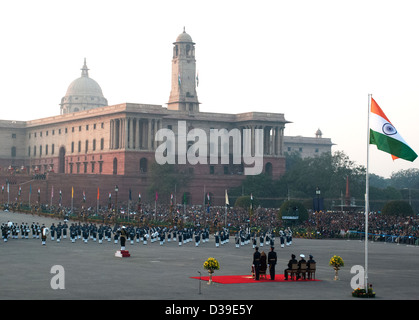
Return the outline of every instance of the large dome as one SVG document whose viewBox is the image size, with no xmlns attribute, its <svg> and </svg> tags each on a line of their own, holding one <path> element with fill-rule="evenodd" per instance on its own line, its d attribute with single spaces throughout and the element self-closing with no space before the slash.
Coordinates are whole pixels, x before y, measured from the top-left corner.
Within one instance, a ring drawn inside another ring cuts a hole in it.
<svg viewBox="0 0 419 320">
<path fill-rule="evenodd" d="M 106 99 L 104 97 L 101 88 L 97 82 L 91 78 L 89 78 L 87 65 L 86 64 L 86 58 L 82 69 L 81 77 L 74 80 L 69 86 L 67 90 L 66 94 L 61 100 L 61 114 L 63 114 L 92 109 L 98 107 L 105 106 L 108 104 Z"/>
<path fill-rule="evenodd" d="M 91 78 L 83 76 L 73 81 L 69 86 L 66 93 L 66 96 L 77 95 L 91 95 L 104 97 L 101 88 L 97 82 Z"/>
</svg>

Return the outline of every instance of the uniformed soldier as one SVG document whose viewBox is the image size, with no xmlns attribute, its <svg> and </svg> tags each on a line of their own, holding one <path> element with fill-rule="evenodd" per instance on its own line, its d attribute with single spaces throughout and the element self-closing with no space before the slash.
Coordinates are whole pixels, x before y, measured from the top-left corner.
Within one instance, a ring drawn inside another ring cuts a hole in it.
<svg viewBox="0 0 419 320">
<path fill-rule="evenodd" d="M 200 243 L 200 240 L 201 236 L 199 232 L 197 230 L 195 233 L 195 246 L 198 247 Z"/>
<path fill-rule="evenodd" d="M 219 246 L 219 240 L 220 242 L 219 237 L 218 231 L 214 236 L 215 236 L 215 244 L 218 249 Z"/>
<path fill-rule="evenodd" d="M 283 230 L 281 229 L 279 232 L 280 238 L 281 248 L 284 248 L 285 238 L 285 234 Z"/>
<path fill-rule="evenodd" d="M 1 227 L 2 236 L 5 243 L 6 242 L 8 241 L 8 236 L 9 232 L 7 224 L 5 224 L 3 223 Z"/>
<path fill-rule="evenodd" d="M 26 222 L 24 229 L 25 231 L 25 239 L 28 239 L 30 230 L 30 228 Z"/>
<path fill-rule="evenodd" d="M 77 233 L 76 226 L 72 223 L 70 227 L 70 238 L 72 243 L 74 243 L 76 239 L 77 235 Z"/>
<path fill-rule="evenodd" d="M 55 239 L 55 231 L 56 227 L 54 223 L 52 223 L 52 225 L 50 227 L 50 236 L 52 241 L 56 240 Z"/>
<path fill-rule="evenodd" d="M 67 232 L 68 226 L 65 220 L 64 221 L 64 225 L 63 223 L 62 229 L 63 239 L 66 239 L 67 237 Z"/>
<path fill-rule="evenodd" d="M 125 227 L 126 226 L 122 226 L 121 230 L 120 231 L 120 237 L 121 251 L 124 250 L 125 250 L 125 244 L 127 236 L 127 231 Z"/>
<path fill-rule="evenodd" d="M 271 250 L 268 254 L 268 262 L 270 274 L 270 278 L 271 280 L 275 280 L 275 266 L 277 262 L 277 255 L 275 251 L 273 246 L 271 246 Z"/>
<path fill-rule="evenodd" d="M 257 250 L 260 248 L 256 247 L 253 256 L 253 262 L 255 274 L 255 280 L 259 280 L 259 275 L 260 259 L 261 255 L 259 251 Z"/>
<path fill-rule="evenodd" d="M 48 232 L 48 228 L 43 224 L 41 227 L 41 241 L 42 245 L 46 245 L 46 241 Z"/>
<path fill-rule="evenodd" d="M 179 246 L 182 246 L 182 240 L 183 236 L 182 238 L 182 233 L 180 230 L 178 233 L 178 238 Z"/>
<path fill-rule="evenodd" d="M 62 226 L 60 221 L 59 224 L 57 226 L 56 230 L 57 242 L 60 242 L 61 240 L 62 230 Z"/>
<path fill-rule="evenodd" d="M 292 237 L 293 233 L 291 229 L 290 228 L 289 226 L 288 229 L 288 242 L 290 246 L 292 243 Z"/>
<path fill-rule="evenodd" d="M 98 240 L 99 245 L 100 243 L 101 245 L 103 241 L 104 231 L 104 227 L 101 225 L 100 224 L 97 232 Z"/>
</svg>

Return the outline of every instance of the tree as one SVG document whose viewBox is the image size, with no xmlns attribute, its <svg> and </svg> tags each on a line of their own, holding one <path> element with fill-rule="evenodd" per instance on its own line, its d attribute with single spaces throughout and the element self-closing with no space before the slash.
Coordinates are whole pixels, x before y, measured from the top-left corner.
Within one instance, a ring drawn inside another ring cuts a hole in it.
<svg viewBox="0 0 419 320">
<path fill-rule="evenodd" d="M 276 187 L 275 182 L 270 175 L 264 174 L 260 174 L 258 175 L 246 176 L 245 180 L 243 181 L 241 186 L 234 188 L 229 189 L 229 197 L 233 201 L 239 197 L 243 195 L 248 195 L 250 200 L 250 194 L 252 194 L 254 198 L 261 206 L 266 207 L 278 207 L 278 203 L 273 199 L 278 198 L 278 193 Z"/>
<path fill-rule="evenodd" d="M 412 208 L 407 201 L 396 200 L 394 201 L 390 201 L 388 202 L 384 205 L 382 213 L 385 215 L 404 216 L 409 216 L 413 214 L 414 213 Z"/>
<path fill-rule="evenodd" d="M 278 214 L 278 218 L 281 219 L 285 216 L 298 216 L 298 219 L 295 221 L 301 222 L 306 221 L 308 218 L 308 214 L 307 210 L 304 206 L 300 201 L 292 200 L 288 200 L 290 201 L 285 201 L 281 206 Z"/>
<path fill-rule="evenodd" d="M 365 192 L 365 168 L 357 165 L 352 161 L 348 157 L 344 152 L 339 151 L 332 154 L 324 153 L 316 157 L 306 158 L 298 162 L 295 162 L 291 170 L 285 173 L 285 175 L 280 179 L 280 183 L 287 186 L 291 196 L 296 192 L 307 198 L 314 197 L 316 188 L 319 187 L 323 198 L 339 198 L 346 189 L 346 178 L 349 176 L 351 196 L 362 197 Z"/>
<path fill-rule="evenodd" d="M 189 173 L 179 172 L 176 166 L 168 164 L 161 165 L 155 162 L 151 166 L 151 183 L 148 189 L 148 193 L 151 199 L 154 199 L 155 192 L 158 192 L 159 199 L 168 199 L 163 202 L 170 202 L 170 194 L 175 193 L 175 186 L 177 187 L 177 191 L 180 191 L 186 187 L 190 177 Z"/>
<path fill-rule="evenodd" d="M 398 189 L 409 188 L 415 188 L 419 189 L 419 169 L 413 168 L 409 168 L 411 169 L 397 171 L 399 172 L 392 173 L 391 178 L 391 185 L 396 188 Z"/>
</svg>

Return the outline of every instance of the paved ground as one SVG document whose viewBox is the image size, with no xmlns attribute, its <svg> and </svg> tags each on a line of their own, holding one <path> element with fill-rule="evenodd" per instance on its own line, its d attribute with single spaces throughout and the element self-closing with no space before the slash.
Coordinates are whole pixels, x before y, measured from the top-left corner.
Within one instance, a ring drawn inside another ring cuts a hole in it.
<svg viewBox="0 0 419 320">
<path fill-rule="evenodd" d="M 277 273 L 283 272 L 291 254 L 312 254 L 317 262 L 317 282 L 297 282 L 234 284 L 217 284 L 209 285 L 205 282 L 189 278 L 199 275 L 198 271 L 204 275 L 203 262 L 209 257 L 214 257 L 219 260 L 221 268 L 215 275 L 250 274 L 253 250 L 250 244 L 237 249 L 232 241 L 216 249 L 212 236 L 209 242 L 198 247 L 192 242 L 179 247 L 177 242 L 166 243 L 162 246 L 157 242 L 146 245 L 136 243 L 127 247 L 131 254 L 131 258 L 118 258 L 113 255 L 120 247 L 112 242 L 100 244 L 90 241 L 86 244 L 79 240 L 73 244 L 68 238 L 60 243 L 48 239 L 46 246 L 42 246 L 40 240 L 32 239 L 11 239 L 6 243 L 0 241 L 0 300 L 28 299 L 113 300 L 117 299 L 146 300 L 246 300 L 254 299 L 267 300 L 352 300 L 350 281 L 353 276 L 350 272 L 352 265 L 364 265 L 364 243 L 357 240 L 316 240 L 294 239 L 291 246 L 282 249 L 277 245 L 278 260 Z M 377 294 L 376 299 L 411 300 L 419 298 L 419 278 L 417 274 L 419 262 L 419 247 L 384 243 L 369 243 L 369 280 Z M 9 221 L 18 222 L 35 222 L 44 223 L 48 226 L 58 220 L 28 215 L 0 211 L 0 224 Z M 51 279 L 56 275 L 51 272 L 51 268 L 57 264 L 64 268 L 65 289 L 51 289 Z M 334 271 L 328 264 L 329 258 L 335 254 L 340 255 L 345 263 L 339 274 L 339 281 L 333 281 Z M 264 246 L 259 250 L 267 252 L 268 248 Z"/>
</svg>

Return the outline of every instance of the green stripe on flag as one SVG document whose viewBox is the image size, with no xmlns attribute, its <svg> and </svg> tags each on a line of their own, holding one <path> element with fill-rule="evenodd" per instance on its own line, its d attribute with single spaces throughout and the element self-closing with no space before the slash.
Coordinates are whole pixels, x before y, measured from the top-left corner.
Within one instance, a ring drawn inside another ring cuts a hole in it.
<svg viewBox="0 0 419 320">
<path fill-rule="evenodd" d="M 380 133 L 370 129 L 370 144 L 376 145 L 379 150 L 389 153 L 392 155 L 405 160 L 413 162 L 417 157 L 417 155 L 409 146 L 402 142 L 389 136 Z"/>
</svg>

